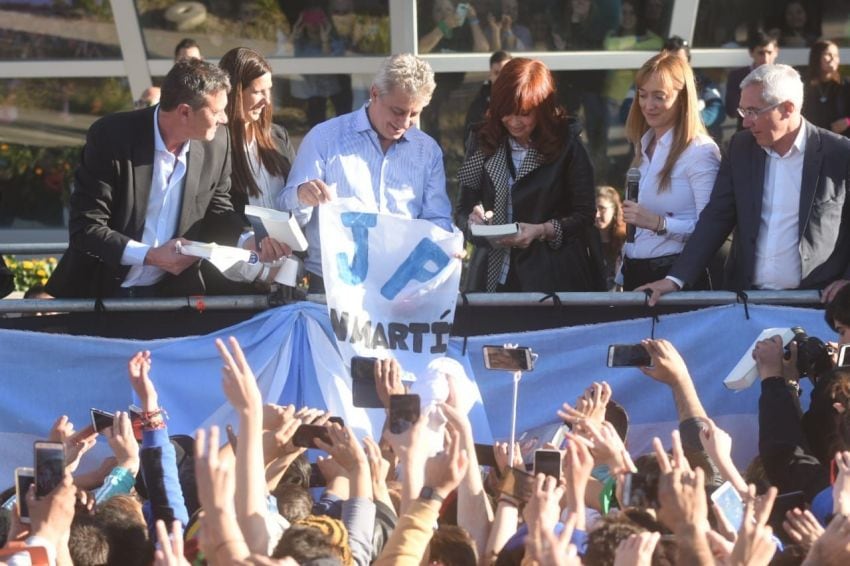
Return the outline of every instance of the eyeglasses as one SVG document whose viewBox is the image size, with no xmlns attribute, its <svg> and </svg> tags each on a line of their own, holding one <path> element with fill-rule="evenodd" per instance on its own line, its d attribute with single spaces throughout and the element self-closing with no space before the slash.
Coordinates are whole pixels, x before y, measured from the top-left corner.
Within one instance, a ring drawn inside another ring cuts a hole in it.
<svg viewBox="0 0 850 566">
<path fill-rule="evenodd" d="M 760 115 L 774 109 L 784 103 L 784 101 L 782 101 L 761 109 L 755 108 L 737 108 L 737 112 L 740 117 L 744 119 L 748 118 L 753 119 L 757 118 Z"/>
</svg>

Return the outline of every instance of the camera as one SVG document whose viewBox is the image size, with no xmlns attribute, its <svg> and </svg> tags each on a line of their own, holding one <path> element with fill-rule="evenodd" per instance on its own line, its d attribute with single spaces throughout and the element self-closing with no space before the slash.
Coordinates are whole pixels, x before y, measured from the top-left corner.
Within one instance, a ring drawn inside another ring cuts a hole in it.
<svg viewBox="0 0 850 566">
<path fill-rule="evenodd" d="M 827 344 L 817 337 L 808 336 L 805 330 L 801 327 L 794 327 L 791 329 L 794 334 L 791 342 L 797 344 L 797 369 L 801 376 L 807 376 L 811 378 L 815 378 L 831 370 L 833 365 L 831 348 Z M 790 359 L 790 342 L 786 349 L 785 359 Z"/>
</svg>

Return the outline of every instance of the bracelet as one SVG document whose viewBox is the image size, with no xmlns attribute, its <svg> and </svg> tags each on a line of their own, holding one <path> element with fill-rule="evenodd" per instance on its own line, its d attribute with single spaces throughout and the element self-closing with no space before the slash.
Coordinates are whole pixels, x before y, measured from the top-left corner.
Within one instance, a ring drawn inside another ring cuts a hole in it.
<svg viewBox="0 0 850 566">
<path fill-rule="evenodd" d="M 154 430 L 158 430 L 166 428 L 165 420 L 168 415 L 162 408 L 160 408 L 153 411 L 147 412 L 142 412 L 141 419 L 141 423 L 143 430 L 151 431 Z"/>
<path fill-rule="evenodd" d="M 656 232 L 656 233 L 660 231 L 663 218 L 660 214 L 658 217 L 658 219 L 655 229 L 652 231 Z"/>
<path fill-rule="evenodd" d="M 445 23 L 446 22 L 442 20 L 438 22 L 437 26 L 441 32 L 445 37 L 449 37 L 451 32 L 449 26 Z"/>
<path fill-rule="evenodd" d="M 518 500 L 512 497 L 506 495 L 502 495 L 497 499 L 497 504 L 505 503 L 516 507 L 520 506 Z"/>
</svg>

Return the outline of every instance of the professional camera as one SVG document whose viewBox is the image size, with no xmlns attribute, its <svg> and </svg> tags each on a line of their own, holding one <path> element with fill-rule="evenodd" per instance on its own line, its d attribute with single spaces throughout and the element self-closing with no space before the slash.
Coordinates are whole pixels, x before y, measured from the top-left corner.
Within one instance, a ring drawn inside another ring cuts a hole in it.
<svg viewBox="0 0 850 566">
<path fill-rule="evenodd" d="M 819 338 L 808 336 L 805 330 L 801 327 L 793 327 L 794 338 L 790 341 L 797 344 L 797 361 L 796 366 L 801 376 L 807 376 L 811 378 L 815 378 L 826 373 L 833 368 L 832 349 Z M 790 358 L 790 345 L 786 347 L 786 359 Z"/>
</svg>

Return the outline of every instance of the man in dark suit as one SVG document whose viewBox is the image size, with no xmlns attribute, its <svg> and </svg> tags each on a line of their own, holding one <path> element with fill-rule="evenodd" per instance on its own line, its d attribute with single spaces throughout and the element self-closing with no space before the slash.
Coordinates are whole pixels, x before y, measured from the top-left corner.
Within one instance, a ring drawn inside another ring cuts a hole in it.
<svg viewBox="0 0 850 566">
<path fill-rule="evenodd" d="M 225 107 L 230 87 L 228 77 L 219 67 L 196 59 L 179 60 L 165 78 L 159 106 L 106 116 L 91 125 L 75 177 L 70 203 L 69 246 L 47 285 L 48 292 L 57 297 L 94 297 L 180 295 L 204 293 L 204 284 L 196 257 L 178 254 L 177 242 L 189 240 L 235 245 L 243 227 L 239 217 L 233 210 L 230 199 L 230 143 L 226 129 L 218 127 L 226 122 Z"/>
<path fill-rule="evenodd" d="M 798 73 L 788 65 L 763 65 L 752 71 L 743 81 L 739 110 L 745 130 L 732 137 L 727 156 L 723 159 L 709 203 L 701 214 L 694 232 L 667 277 L 638 289 L 652 290 L 651 305 L 663 294 L 678 290 L 698 280 L 717 249 L 732 230 L 736 230 L 732 254 L 727 262 L 725 287 L 733 290 L 810 288 L 824 289 L 823 298 L 827 303 L 850 278 L 850 200 L 846 197 L 849 180 L 850 141 L 811 124 L 801 117 L 803 86 Z"/>
</svg>

